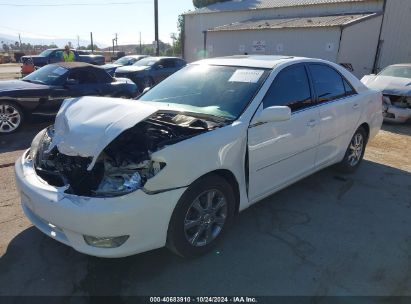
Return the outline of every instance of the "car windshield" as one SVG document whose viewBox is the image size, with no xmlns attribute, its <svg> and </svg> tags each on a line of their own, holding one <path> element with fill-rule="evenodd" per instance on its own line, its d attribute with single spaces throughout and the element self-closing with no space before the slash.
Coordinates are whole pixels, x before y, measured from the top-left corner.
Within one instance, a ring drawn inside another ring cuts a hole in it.
<svg viewBox="0 0 411 304">
<path fill-rule="evenodd" d="M 64 68 L 57 65 L 48 65 L 46 66 L 41 68 L 35 71 L 22 79 L 23 81 L 35 83 L 40 84 L 51 85 L 55 85 L 59 84 L 60 80 L 68 71 L 68 70 Z"/>
<path fill-rule="evenodd" d="M 394 77 L 407 78 L 411 79 L 411 65 L 410 67 L 404 66 L 389 66 L 381 72 L 380 73 L 379 75 L 382 76 L 389 76 Z"/>
<path fill-rule="evenodd" d="M 123 57 L 119 59 L 114 62 L 114 64 L 123 65 L 121 66 L 126 66 L 134 63 L 137 59 L 133 57 Z"/>
<path fill-rule="evenodd" d="M 265 80 L 270 71 L 262 69 L 225 66 L 199 65 L 191 65 L 174 74 L 140 97 L 138 100 L 151 103 L 160 103 L 171 110 L 178 110 L 214 116 L 231 120 L 237 119 L 242 113 L 251 101 Z"/>
<path fill-rule="evenodd" d="M 155 64 L 155 63 L 159 61 L 159 59 L 155 58 L 147 58 L 140 60 L 133 64 L 135 66 L 151 66 Z"/>
<path fill-rule="evenodd" d="M 39 56 L 46 57 L 47 57 L 54 51 L 52 50 L 45 50 L 39 54 Z"/>
</svg>

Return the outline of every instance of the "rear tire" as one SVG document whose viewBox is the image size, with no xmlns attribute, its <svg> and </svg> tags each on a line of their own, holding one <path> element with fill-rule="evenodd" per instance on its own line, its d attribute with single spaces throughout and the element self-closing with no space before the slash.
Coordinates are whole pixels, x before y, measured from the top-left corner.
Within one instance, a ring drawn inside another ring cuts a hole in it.
<svg viewBox="0 0 411 304">
<path fill-rule="evenodd" d="M 11 134 L 19 130 L 24 120 L 24 113 L 19 105 L 13 102 L 5 101 L 0 101 L 0 135 Z"/>
<path fill-rule="evenodd" d="M 360 127 L 355 133 L 351 140 L 346 152 L 344 158 L 337 166 L 340 171 L 344 173 L 352 173 L 356 171 L 360 165 L 363 159 L 368 139 L 367 133 L 363 127 Z"/>
<path fill-rule="evenodd" d="M 167 241 L 167 246 L 170 250 L 179 255 L 186 258 L 200 256 L 212 250 L 218 241 L 223 235 L 234 216 L 235 198 L 233 190 L 230 184 L 224 179 L 217 175 L 210 175 L 195 182 L 187 189 L 180 199 L 174 211 L 169 225 Z"/>
</svg>

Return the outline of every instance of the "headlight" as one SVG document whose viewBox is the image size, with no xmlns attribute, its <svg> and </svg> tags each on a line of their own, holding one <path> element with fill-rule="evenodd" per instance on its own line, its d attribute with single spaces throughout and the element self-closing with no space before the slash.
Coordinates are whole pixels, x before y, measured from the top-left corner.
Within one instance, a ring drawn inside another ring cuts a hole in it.
<svg viewBox="0 0 411 304">
<path fill-rule="evenodd" d="M 148 180 L 158 174 L 166 165 L 165 163 L 150 161 L 146 161 L 139 164 L 128 164 L 123 167 L 113 167 L 109 161 L 106 161 L 104 165 L 105 169 L 104 176 L 97 190 L 93 191 L 96 196 L 101 197 L 114 197 L 126 195 L 142 188 L 146 182 Z"/>
<path fill-rule="evenodd" d="M 40 153 L 41 154 L 45 151 L 47 150 L 51 143 L 53 134 L 53 127 L 48 127 L 37 134 L 33 140 L 30 149 L 30 153 L 29 155 L 30 159 L 35 160 L 36 156 Z"/>
<path fill-rule="evenodd" d="M 47 129 L 44 129 L 35 136 L 32 142 L 30 149 L 30 153 L 29 155 L 30 159 L 34 160 L 36 156 L 40 146 L 46 133 Z"/>
</svg>

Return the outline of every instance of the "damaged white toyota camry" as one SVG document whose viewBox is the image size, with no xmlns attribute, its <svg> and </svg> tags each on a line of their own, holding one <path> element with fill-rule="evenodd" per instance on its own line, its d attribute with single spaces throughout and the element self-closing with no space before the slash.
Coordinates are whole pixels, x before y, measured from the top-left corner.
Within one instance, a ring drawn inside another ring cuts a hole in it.
<svg viewBox="0 0 411 304">
<path fill-rule="evenodd" d="M 335 64 L 320 60 L 303 58 L 271 56 L 237 56 L 199 61 L 186 67 L 147 92 L 137 101 L 88 97 L 66 100 L 59 112 L 54 125 L 39 133 L 34 139 L 31 148 L 15 163 L 16 178 L 25 214 L 36 227 L 49 236 L 83 253 L 101 257 L 122 257 L 166 246 L 183 257 L 197 256 L 210 250 L 223 233 L 236 214 L 258 201 L 320 169 L 335 164 L 347 172 L 353 172 L 360 164 L 368 140 L 377 134 L 382 124 L 381 93 L 369 89 L 345 69 Z"/>
</svg>

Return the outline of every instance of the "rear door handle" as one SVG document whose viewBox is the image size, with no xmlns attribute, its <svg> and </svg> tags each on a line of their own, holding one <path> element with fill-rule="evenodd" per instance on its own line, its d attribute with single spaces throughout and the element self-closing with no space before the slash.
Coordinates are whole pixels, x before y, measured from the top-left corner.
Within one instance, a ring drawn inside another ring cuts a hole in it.
<svg viewBox="0 0 411 304">
<path fill-rule="evenodd" d="M 358 104 L 354 104 L 352 108 L 355 109 L 357 109 L 361 106 Z"/>
<path fill-rule="evenodd" d="M 307 124 L 307 126 L 311 127 L 315 127 L 317 125 L 317 121 L 315 120 L 310 120 Z"/>
</svg>

